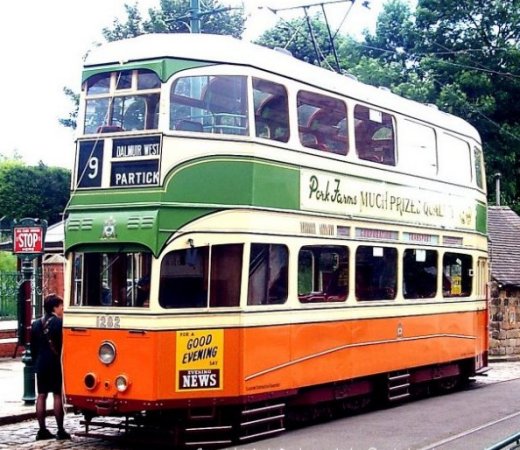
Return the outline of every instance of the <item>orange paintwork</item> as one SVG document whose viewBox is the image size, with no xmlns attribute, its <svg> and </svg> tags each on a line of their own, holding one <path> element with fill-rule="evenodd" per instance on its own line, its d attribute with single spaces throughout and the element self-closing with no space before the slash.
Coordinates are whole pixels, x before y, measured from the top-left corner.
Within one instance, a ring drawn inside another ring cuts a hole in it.
<svg viewBox="0 0 520 450">
<path fill-rule="evenodd" d="M 234 397 L 295 388 L 393 371 L 409 367 L 431 365 L 475 357 L 487 351 L 486 311 L 451 314 L 372 319 L 263 327 L 224 329 L 223 384 L 219 389 L 203 389 L 180 392 L 176 389 L 176 331 L 148 331 L 143 334 L 113 329 L 92 329 L 84 331 L 64 330 L 64 374 L 66 395 L 93 398 L 115 398 L 154 402 L 199 398 Z M 117 357 L 113 364 L 107 366 L 98 361 L 97 352 L 103 340 L 111 340 L 117 346 Z M 128 376 L 132 386 L 124 393 L 118 393 L 114 385 L 115 378 L 122 373 Z M 87 373 L 94 373 L 99 379 L 98 387 L 90 391 L 85 388 L 83 380 Z"/>
</svg>

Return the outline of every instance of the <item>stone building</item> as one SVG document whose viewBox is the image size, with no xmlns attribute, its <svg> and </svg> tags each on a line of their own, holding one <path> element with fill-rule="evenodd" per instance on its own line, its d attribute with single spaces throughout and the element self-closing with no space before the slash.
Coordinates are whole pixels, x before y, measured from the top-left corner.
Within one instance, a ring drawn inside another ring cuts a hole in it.
<svg viewBox="0 0 520 450">
<path fill-rule="evenodd" d="M 507 206 L 489 206 L 488 213 L 489 248 L 491 265 L 491 275 L 489 307 L 490 321 L 490 342 L 489 355 L 495 357 L 499 356 L 508 357 L 515 355 L 520 356 L 520 217 Z"/>
</svg>

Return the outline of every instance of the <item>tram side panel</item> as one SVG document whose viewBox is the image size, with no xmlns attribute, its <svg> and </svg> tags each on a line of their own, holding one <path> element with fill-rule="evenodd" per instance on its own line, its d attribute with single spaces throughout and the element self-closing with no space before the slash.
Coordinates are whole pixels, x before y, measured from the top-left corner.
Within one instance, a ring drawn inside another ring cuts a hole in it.
<svg viewBox="0 0 520 450">
<path fill-rule="evenodd" d="M 419 316 L 365 319 L 346 321 L 322 322 L 244 329 L 244 368 L 245 394 L 294 389 L 340 381 L 366 377 L 400 370 L 439 365 L 476 358 L 485 353 L 485 311 L 469 311 L 444 314 L 431 314 Z"/>
</svg>

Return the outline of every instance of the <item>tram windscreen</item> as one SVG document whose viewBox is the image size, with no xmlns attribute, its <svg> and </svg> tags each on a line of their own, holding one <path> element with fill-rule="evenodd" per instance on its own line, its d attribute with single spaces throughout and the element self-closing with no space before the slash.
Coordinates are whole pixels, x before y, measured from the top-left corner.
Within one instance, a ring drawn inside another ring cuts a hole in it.
<svg viewBox="0 0 520 450">
<path fill-rule="evenodd" d="M 150 278 L 151 261 L 152 257 L 150 253 L 100 253 L 96 252 L 74 253 L 73 258 L 73 282 L 72 305 L 77 306 L 102 306 L 145 307 L 149 305 Z"/>
</svg>

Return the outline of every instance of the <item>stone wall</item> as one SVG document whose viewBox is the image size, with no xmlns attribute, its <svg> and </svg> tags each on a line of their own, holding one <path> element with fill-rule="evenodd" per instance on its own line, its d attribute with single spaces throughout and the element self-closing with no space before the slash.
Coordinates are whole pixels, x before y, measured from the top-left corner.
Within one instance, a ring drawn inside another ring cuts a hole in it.
<svg viewBox="0 0 520 450">
<path fill-rule="evenodd" d="M 490 292 L 490 302 L 489 306 L 490 322 L 490 331 L 489 356 L 500 356 L 504 357 L 516 355 L 520 355 L 520 288 L 511 286 L 499 288 L 496 282 L 492 282 Z"/>
</svg>

